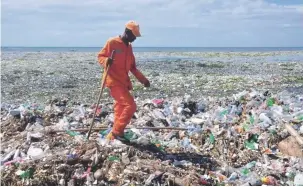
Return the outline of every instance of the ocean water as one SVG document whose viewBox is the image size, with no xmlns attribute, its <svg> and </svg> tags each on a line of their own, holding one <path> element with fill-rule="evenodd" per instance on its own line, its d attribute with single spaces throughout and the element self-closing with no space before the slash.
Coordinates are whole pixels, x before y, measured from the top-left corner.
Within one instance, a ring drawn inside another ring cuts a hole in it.
<svg viewBox="0 0 303 187">
<path fill-rule="evenodd" d="M 134 52 L 259 52 L 280 51 L 294 51 L 303 50 L 303 47 L 135 47 L 133 48 Z M 1 47 L 1 51 L 4 52 L 8 51 L 11 52 L 97 52 L 101 50 L 102 46 L 100 47 Z"/>
<path fill-rule="evenodd" d="M 251 62 L 249 61 L 260 62 L 264 61 L 271 62 L 282 62 L 303 61 L 303 47 L 134 47 L 133 50 L 137 53 L 144 52 L 135 59 L 142 60 L 200 60 L 205 60 L 205 58 L 201 57 L 184 55 L 178 54 L 170 54 L 170 52 L 276 52 L 272 54 L 264 56 L 253 56 L 247 57 L 239 55 L 234 55 L 231 57 L 210 57 L 206 60 L 214 61 L 223 61 L 228 62 L 228 61 Z M 1 52 L 5 54 L 5 52 L 11 52 L 15 53 L 24 52 L 92 52 L 96 53 L 100 51 L 102 47 L 1 47 Z M 163 53 L 156 55 L 149 55 L 144 53 L 148 52 L 168 52 L 168 54 Z M 277 52 L 282 52 L 284 51 L 300 51 L 298 54 L 297 52 L 291 53 L 276 53 Z"/>
</svg>

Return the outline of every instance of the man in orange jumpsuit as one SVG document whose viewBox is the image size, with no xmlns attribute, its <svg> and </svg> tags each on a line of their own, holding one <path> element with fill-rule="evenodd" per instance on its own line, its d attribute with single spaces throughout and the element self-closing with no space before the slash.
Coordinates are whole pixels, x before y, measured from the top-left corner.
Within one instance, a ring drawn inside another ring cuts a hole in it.
<svg viewBox="0 0 303 187">
<path fill-rule="evenodd" d="M 109 88 L 111 96 L 115 99 L 114 108 L 114 123 L 112 131 L 108 134 L 107 139 L 112 140 L 116 138 L 118 139 L 123 137 L 125 127 L 127 126 L 136 110 L 136 105 L 133 97 L 128 90 L 132 90 L 132 85 L 130 79 L 128 75 L 129 71 L 146 87 L 150 86 L 149 80 L 136 68 L 135 58 L 133 52 L 132 48 L 131 43 L 135 41 L 137 37 L 141 37 L 139 26 L 135 21 L 130 21 L 125 24 L 126 27 L 124 32 L 122 35 L 110 38 L 102 49 L 98 54 L 98 61 L 104 68 L 110 65 L 107 78 L 105 82 L 105 86 Z M 115 50 L 114 60 L 110 58 L 110 57 L 113 50 Z"/>
</svg>

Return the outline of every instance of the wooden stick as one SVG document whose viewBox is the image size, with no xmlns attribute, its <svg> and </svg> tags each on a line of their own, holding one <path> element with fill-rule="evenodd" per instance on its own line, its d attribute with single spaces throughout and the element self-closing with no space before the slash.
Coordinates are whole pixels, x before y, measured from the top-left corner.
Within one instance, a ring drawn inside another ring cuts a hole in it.
<svg viewBox="0 0 303 187">
<path fill-rule="evenodd" d="M 95 119 L 96 113 L 99 105 L 100 99 L 101 101 L 101 96 L 102 96 L 105 85 L 105 83 L 108 73 L 110 67 L 109 65 L 106 69 L 104 78 L 102 82 L 101 89 L 97 102 L 97 104 L 94 112 L 93 119 Z M 94 120 L 92 120 L 92 122 L 90 126 L 89 133 L 88 131 L 87 139 L 89 139 L 93 125 L 94 125 Z M 114 49 L 111 54 L 111 59 L 114 59 L 114 56 L 116 51 Z"/>
<path fill-rule="evenodd" d="M 293 129 L 291 125 L 287 124 L 285 124 L 285 127 L 288 132 L 293 136 L 294 136 L 294 137 L 298 143 L 302 146 L 303 146 L 303 138 Z"/>
<path fill-rule="evenodd" d="M 124 129 L 129 129 L 133 128 L 136 129 L 140 129 L 157 130 L 162 130 L 160 129 L 165 130 L 188 130 L 187 128 L 173 127 L 127 127 Z M 70 131 L 84 132 L 89 131 L 89 128 L 82 128 L 80 129 L 74 129 Z M 95 131 L 106 130 L 109 128 L 107 127 L 100 127 L 98 128 L 93 128 L 90 130 Z M 50 130 L 50 132 L 64 132 L 67 130 Z"/>
</svg>

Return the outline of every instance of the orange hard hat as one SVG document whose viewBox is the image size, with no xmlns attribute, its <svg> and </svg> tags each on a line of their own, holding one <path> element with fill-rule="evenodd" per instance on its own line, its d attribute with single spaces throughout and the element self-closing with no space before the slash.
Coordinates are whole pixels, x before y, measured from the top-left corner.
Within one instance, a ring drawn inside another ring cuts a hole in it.
<svg viewBox="0 0 303 187">
<path fill-rule="evenodd" d="M 140 31 L 139 24 L 138 24 L 134 21 L 130 21 L 125 24 L 127 25 L 125 25 L 127 29 L 131 30 L 133 34 L 137 37 L 141 37 Z"/>
</svg>

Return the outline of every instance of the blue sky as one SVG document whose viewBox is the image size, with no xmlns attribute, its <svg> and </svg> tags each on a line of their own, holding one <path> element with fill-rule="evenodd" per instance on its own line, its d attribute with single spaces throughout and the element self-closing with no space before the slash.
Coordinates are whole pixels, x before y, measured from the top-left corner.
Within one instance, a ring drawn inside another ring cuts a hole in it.
<svg viewBox="0 0 303 187">
<path fill-rule="evenodd" d="M 136 40 L 133 46 L 138 47 L 146 46 L 173 47 L 182 47 L 186 46 L 197 47 L 272 47 L 303 46 L 303 0 L 178 0 L 2 0 L 1 31 L 1 46 L 92 46 L 97 47 L 102 46 L 109 37 L 118 35 L 123 32 L 125 23 L 129 20 L 135 20 L 139 23 L 143 37 Z"/>
</svg>

